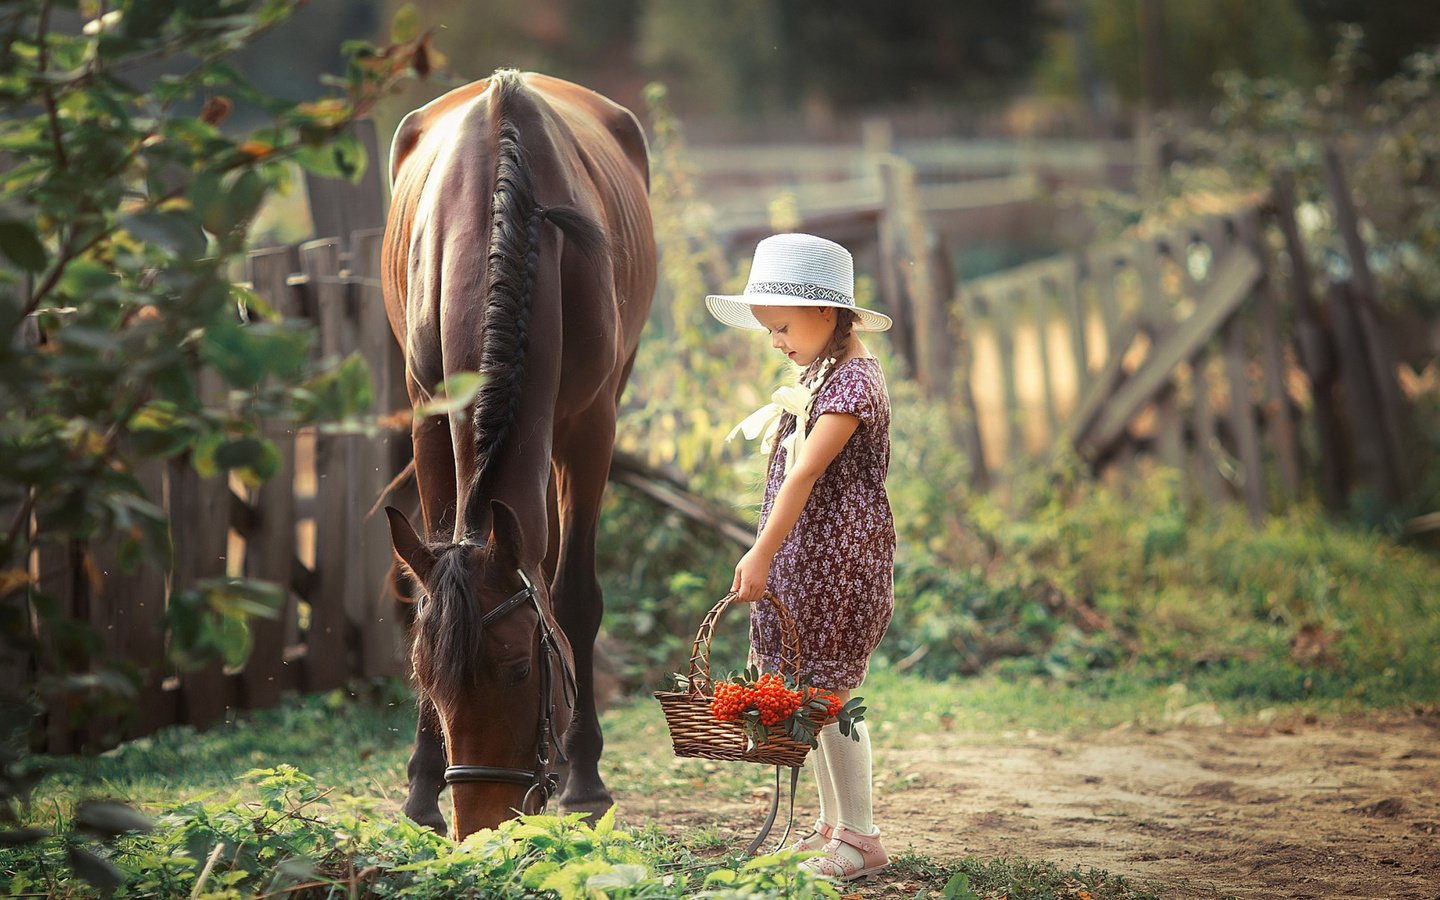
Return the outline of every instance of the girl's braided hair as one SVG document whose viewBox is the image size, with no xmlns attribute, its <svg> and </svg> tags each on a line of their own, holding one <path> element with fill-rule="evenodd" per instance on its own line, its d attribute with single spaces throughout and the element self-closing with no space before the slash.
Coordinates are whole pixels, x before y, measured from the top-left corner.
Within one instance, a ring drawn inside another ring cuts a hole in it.
<svg viewBox="0 0 1440 900">
<path fill-rule="evenodd" d="M 808 366 L 801 375 L 800 382 L 805 385 L 813 385 L 812 390 L 818 392 L 819 388 L 830 376 L 849 343 L 854 324 L 859 318 L 854 311 L 837 307 L 835 326 L 830 340 L 818 358 Z"/>
</svg>

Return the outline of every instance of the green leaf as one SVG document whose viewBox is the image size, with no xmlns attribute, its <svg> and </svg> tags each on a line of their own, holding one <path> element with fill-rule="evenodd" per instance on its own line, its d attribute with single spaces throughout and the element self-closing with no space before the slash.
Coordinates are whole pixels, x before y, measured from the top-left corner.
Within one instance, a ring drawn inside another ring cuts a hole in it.
<svg viewBox="0 0 1440 900">
<path fill-rule="evenodd" d="M 608 871 L 589 876 L 585 882 L 586 888 L 593 890 L 622 889 L 634 887 L 646 879 L 649 873 L 646 866 L 638 864 L 617 864 Z"/>
<path fill-rule="evenodd" d="M 612 804 L 593 827 L 593 832 L 596 838 L 603 838 L 609 835 L 613 831 L 617 806 Z"/>
<path fill-rule="evenodd" d="M 344 179 L 358 182 L 367 163 L 366 149 L 356 136 L 347 131 L 338 135 L 328 144 L 303 148 L 296 153 L 294 158 L 301 167 L 312 174 L 322 177 Z M 325 135 L 319 135 L 323 141 Z"/>
<path fill-rule="evenodd" d="M 246 662 L 252 646 L 251 634 L 245 619 L 239 616 L 225 615 L 219 621 L 217 639 L 222 658 L 226 664 L 232 667 L 240 667 Z"/>
<path fill-rule="evenodd" d="M 441 383 L 430 401 L 415 408 L 415 416 L 420 417 L 451 415 L 463 411 L 473 402 L 476 395 L 485 382 L 485 377 L 477 372 L 460 372 L 451 376 Z"/>
<path fill-rule="evenodd" d="M 153 211 L 122 217 L 120 225 L 139 241 L 157 244 L 187 260 L 196 259 L 204 254 L 207 244 L 203 233 L 195 220 L 176 212 L 157 212 Z"/>
<path fill-rule="evenodd" d="M 420 28 L 420 15 L 414 4 L 406 2 L 400 7 L 392 18 L 390 40 L 392 44 L 401 44 L 410 42 L 418 36 Z"/>
<path fill-rule="evenodd" d="M 27 224 L 17 220 L 0 220 L 0 251 L 16 265 L 27 271 L 36 272 L 43 270 L 47 266 L 48 258 L 47 251 L 33 229 Z"/>
<path fill-rule="evenodd" d="M 948 900 L 979 900 L 978 896 L 971 887 L 968 874 L 956 871 L 946 883 L 942 890 L 942 896 Z"/>
<path fill-rule="evenodd" d="M 209 478 L 218 474 L 220 470 L 216 457 L 218 451 L 225 441 L 225 436 L 217 431 L 200 435 L 196 443 L 192 454 L 191 463 L 196 472 L 203 478 Z"/>
</svg>

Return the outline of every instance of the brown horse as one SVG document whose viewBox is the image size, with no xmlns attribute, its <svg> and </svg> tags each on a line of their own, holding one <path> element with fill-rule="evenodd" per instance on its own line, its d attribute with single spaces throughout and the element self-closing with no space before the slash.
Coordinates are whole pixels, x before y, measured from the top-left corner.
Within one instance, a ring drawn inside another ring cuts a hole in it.
<svg viewBox="0 0 1440 900">
<path fill-rule="evenodd" d="M 612 801 L 597 769 L 603 743 L 592 690 L 593 646 L 603 608 L 595 561 L 595 533 L 610 464 L 618 402 L 629 375 L 656 281 L 656 253 L 648 202 L 648 159 L 644 134 L 632 113 L 587 89 L 544 75 L 503 70 L 410 112 L 398 127 L 391 150 L 392 205 L 385 234 L 382 276 L 389 320 L 404 353 L 410 401 L 420 405 L 444 379 L 471 370 L 485 377 L 468 415 L 417 416 L 412 433 L 424 537 L 397 511 L 388 509 L 395 553 L 420 587 L 411 634 L 411 656 L 421 711 L 404 812 L 416 821 L 443 830 L 437 796 L 447 782 L 452 786 L 453 832 L 458 837 L 543 806 L 556 787 L 558 762 L 569 761 L 561 804 L 570 810 L 603 811 Z"/>
</svg>

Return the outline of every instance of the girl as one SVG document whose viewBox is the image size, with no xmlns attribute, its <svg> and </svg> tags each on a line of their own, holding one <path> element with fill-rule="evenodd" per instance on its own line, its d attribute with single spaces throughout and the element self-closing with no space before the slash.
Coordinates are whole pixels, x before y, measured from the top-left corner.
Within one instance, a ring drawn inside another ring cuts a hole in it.
<svg viewBox="0 0 1440 900">
<path fill-rule="evenodd" d="M 748 438 L 760 433 L 762 420 L 774 415 L 766 489 L 756 542 L 737 564 L 732 589 L 744 603 L 758 599 L 767 587 L 791 612 L 800 638 L 798 669 L 816 685 L 845 698 L 864 681 L 870 656 L 887 628 L 893 608 L 894 527 L 884 483 L 889 465 L 889 401 L 881 367 L 855 332 L 888 330 L 888 316 L 855 306 L 852 255 L 836 243 L 807 234 L 778 234 L 759 242 L 743 296 L 706 296 L 709 312 L 728 326 L 769 332 L 772 345 L 803 369 L 800 388 L 780 388 L 773 404 L 741 424 Z M 878 871 L 890 861 L 872 819 L 871 754 L 867 728 L 860 722 L 852 739 L 840 734 L 835 723 L 821 729 L 812 760 L 819 791 L 819 820 L 792 848 L 825 854 L 806 862 L 826 877 L 848 880 Z M 779 632 L 772 606 L 759 603 L 751 614 L 751 662 L 773 671 L 779 668 Z"/>
</svg>

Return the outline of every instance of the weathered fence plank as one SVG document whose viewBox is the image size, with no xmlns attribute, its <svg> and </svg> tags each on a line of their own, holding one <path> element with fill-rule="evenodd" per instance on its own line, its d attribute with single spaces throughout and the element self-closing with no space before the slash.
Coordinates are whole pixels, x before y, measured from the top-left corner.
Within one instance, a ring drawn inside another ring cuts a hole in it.
<svg viewBox="0 0 1440 900">
<path fill-rule="evenodd" d="M 1312 269 L 1295 218 L 1296 201 L 1293 178 L 1288 171 L 1280 171 L 1272 182 L 1272 211 L 1282 234 L 1289 263 L 1289 295 L 1294 308 L 1295 332 L 1293 339 L 1299 363 L 1310 384 L 1314 408 L 1314 427 L 1320 471 L 1319 488 L 1322 501 L 1329 510 L 1340 510 L 1345 504 L 1346 482 L 1344 428 L 1335 395 L 1339 373 L 1327 323 L 1313 292 Z"/>
<path fill-rule="evenodd" d="M 1366 370 L 1372 384 L 1383 441 L 1385 463 L 1380 484 L 1393 502 L 1406 496 L 1411 481 L 1401 425 L 1405 414 L 1405 404 L 1397 379 L 1397 361 L 1381 325 L 1375 307 L 1377 293 L 1364 245 L 1359 233 L 1359 221 L 1338 152 L 1333 145 L 1327 143 L 1323 156 L 1325 178 L 1336 212 L 1336 223 L 1345 246 L 1355 288 L 1349 298 L 1360 338 Z"/>
<path fill-rule="evenodd" d="M 172 461 L 169 471 L 169 506 L 174 562 L 171 586 L 172 603 L 177 592 L 193 589 L 202 580 L 225 577 L 229 522 L 229 489 L 224 475 L 201 477 L 188 457 Z M 185 722 L 203 727 L 221 719 L 233 702 L 230 683 L 225 676 L 222 663 L 217 660 L 181 673 L 179 702 Z M 200 377 L 200 395 L 207 404 L 217 404 L 224 388 L 215 372 L 203 370 Z"/>
<path fill-rule="evenodd" d="M 356 489 L 352 492 L 350 508 L 358 528 L 358 551 L 361 555 L 361 581 L 351 599 L 361 641 L 360 670 L 366 676 L 400 675 L 399 654 L 402 638 L 393 599 L 386 588 L 393 555 L 386 517 L 367 514 L 402 466 L 401 449 L 409 444 L 409 429 L 383 431 L 364 440 L 357 448 Z M 376 411 L 385 414 L 410 409 L 404 383 L 404 360 L 391 333 L 380 285 L 380 268 L 383 228 L 357 232 L 352 240 L 358 349 L 370 369 Z"/>
<path fill-rule="evenodd" d="M 351 440 L 344 435 L 322 434 L 316 437 L 315 569 L 317 585 L 310 598 L 310 621 L 306 635 L 305 686 L 311 690 L 325 690 L 341 685 L 349 673 L 347 597 L 355 588 L 351 573 L 357 572 L 355 530 L 347 504 L 351 472 L 355 471 Z M 328 238 L 305 243 L 300 250 L 301 263 L 320 336 L 319 356 L 338 363 L 354 346 L 347 308 L 347 287 L 340 278 L 339 240 Z"/>
<path fill-rule="evenodd" d="M 1197 489 L 1208 502 L 1218 503 L 1225 498 L 1226 493 L 1219 467 L 1216 418 L 1212 401 L 1209 367 L 1211 357 L 1209 344 L 1202 347 L 1190 361 L 1191 380 L 1193 396 L 1191 413 L 1194 451 L 1193 455 Z"/>
<path fill-rule="evenodd" d="M 1261 449 L 1255 421 L 1255 408 L 1247 369 L 1248 361 L 1244 325 L 1238 317 L 1232 317 L 1224 326 L 1223 342 L 1227 379 L 1229 383 L 1230 401 L 1229 425 L 1235 444 L 1241 480 L 1241 492 L 1252 520 L 1259 522 L 1264 513 L 1266 505 L 1264 476 Z"/>
<path fill-rule="evenodd" d="M 1050 319 L 1052 308 L 1051 295 L 1038 284 L 1036 289 L 1029 291 L 1029 311 L 1036 332 L 1041 372 L 1041 387 L 1043 406 L 1049 431 L 1052 435 L 1059 429 L 1059 418 L 1054 391 L 1054 366 L 1052 360 L 1049 333 Z"/>
<path fill-rule="evenodd" d="M 1176 366 L 1193 355 L 1239 307 L 1249 294 L 1260 274 L 1259 262 L 1246 248 L 1237 247 L 1220 262 L 1209 286 L 1194 314 L 1152 349 L 1146 360 L 1132 376 L 1122 382 L 1100 412 L 1091 428 L 1077 436 L 1077 448 L 1084 457 L 1094 460 L 1103 457 L 1141 407 L 1167 385 Z"/>
<path fill-rule="evenodd" d="M 1276 267 L 1265 241 L 1258 211 L 1250 211 L 1238 219 L 1238 237 L 1261 261 L 1263 274 L 1254 303 L 1260 366 L 1262 370 L 1264 398 L 1263 407 L 1266 440 L 1270 443 L 1279 472 L 1284 493 L 1289 499 L 1298 496 L 1301 490 L 1301 465 L 1299 445 L 1295 427 L 1296 411 L 1285 382 L 1285 363 L 1280 334 L 1281 299 Z"/>
<path fill-rule="evenodd" d="M 246 542 L 245 575 L 273 582 L 284 594 L 284 601 L 274 618 L 254 618 L 250 624 L 252 650 L 241 678 L 242 705 L 250 709 L 274 706 L 286 684 L 284 659 L 289 626 L 296 614 L 296 601 L 290 589 L 295 575 L 296 514 L 295 491 L 296 470 L 295 434 L 292 427 L 278 425 L 268 429 L 264 437 L 272 441 L 281 459 L 275 475 L 250 492 L 250 503 L 256 514 L 256 521 L 243 532 Z M 298 270 L 298 254 L 292 246 L 252 252 L 247 259 L 247 276 L 253 287 L 277 313 L 291 320 L 299 318 L 301 310 L 297 289 L 289 284 L 289 276 Z"/>
</svg>

